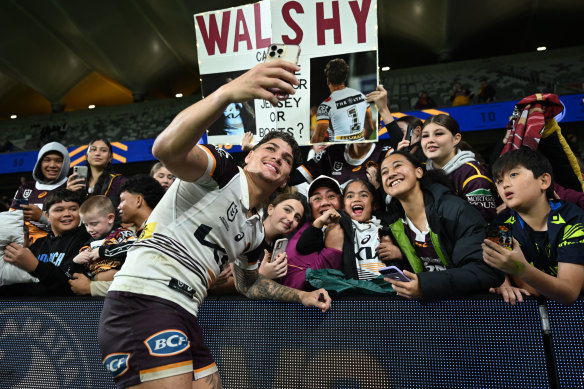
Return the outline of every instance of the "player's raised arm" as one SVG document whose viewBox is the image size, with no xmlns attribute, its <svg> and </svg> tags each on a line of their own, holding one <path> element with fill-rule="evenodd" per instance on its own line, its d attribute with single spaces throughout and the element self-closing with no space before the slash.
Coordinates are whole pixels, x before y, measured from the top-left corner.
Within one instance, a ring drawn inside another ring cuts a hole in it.
<svg viewBox="0 0 584 389">
<path fill-rule="evenodd" d="M 152 151 L 154 156 L 163 163 L 174 174 L 181 179 L 189 181 L 194 181 L 202 175 L 207 165 L 207 158 L 202 150 L 195 146 L 206 130 L 222 113 L 230 103 L 247 101 L 253 99 L 264 99 L 269 101 L 275 106 L 278 102 L 278 98 L 266 88 L 275 88 L 283 90 L 290 95 L 296 93 L 291 84 L 298 85 L 298 81 L 293 73 L 299 70 L 298 65 L 282 60 L 278 60 L 259 64 L 233 81 L 222 86 L 210 95 L 185 109 L 178 114 L 169 125 L 155 140 Z"/>
</svg>

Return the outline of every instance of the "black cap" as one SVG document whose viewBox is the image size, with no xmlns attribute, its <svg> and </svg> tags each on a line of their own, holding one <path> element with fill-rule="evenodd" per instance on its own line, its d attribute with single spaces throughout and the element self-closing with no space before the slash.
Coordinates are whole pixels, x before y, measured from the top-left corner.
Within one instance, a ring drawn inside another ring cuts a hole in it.
<svg viewBox="0 0 584 389">
<path fill-rule="evenodd" d="M 325 175 L 321 175 L 314 180 L 312 182 L 309 186 L 308 191 L 308 197 L 310 198 L 315 190 L 320 187 L 326 187 L 332 189 L 336 194 L 341 194 L 341 188 L 339 183 L 335 179 Z"/>
</svg>

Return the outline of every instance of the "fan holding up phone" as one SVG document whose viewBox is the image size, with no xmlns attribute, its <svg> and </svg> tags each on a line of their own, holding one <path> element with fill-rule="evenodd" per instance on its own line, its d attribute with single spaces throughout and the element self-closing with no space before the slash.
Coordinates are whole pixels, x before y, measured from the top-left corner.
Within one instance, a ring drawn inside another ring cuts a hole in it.
<svg viewBox="0 0 584 389">
<path fill-rule="evenodd" d="M 422 162 L 425 162 L 427 158 L 424 154 L 420 143 L 423 124 L 422 120 L 414 116 L 407 115 L 399 118 L 396 120 L 396 124 L 400 127 L 404 135 L 402 140 L 398 144 L 397 149 L 406 151 L 415 156 L 415 158 Z"/>
</svg>

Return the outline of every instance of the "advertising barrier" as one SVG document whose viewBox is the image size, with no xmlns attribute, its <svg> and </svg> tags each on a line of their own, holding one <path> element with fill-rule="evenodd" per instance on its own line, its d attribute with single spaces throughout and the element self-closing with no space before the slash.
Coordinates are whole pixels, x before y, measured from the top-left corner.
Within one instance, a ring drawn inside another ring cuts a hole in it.
<svg viewBox="0 0 584 389">
<path fill-rule="evenodd" d="M 559 387 L 549 380 L 547 363 L 556 360 L 560 386 L 564 388 L 581 388 L 584 362 L 584 305 L 582 300 L 569 307 L 548 303 L 555 352 L 550 356 L 544 346 L 538 302 L 532 298 L 515 306 L 508 305 L 498 298 L 483 295 L 470 299 L 424 304 L 399 298 L 359 298 L 335 300 L 332 308 L 327 314 L 295 304 L 266 301 L 253 301 L 235 296 L 222 298 L 206 300 L 200 311 L 200 320 L 207 343 L 216 359 L 225 388 L 526 388 Z M 0 300 L 0 387 L 23 388 L 39 387 L 114 388 L 113 380 L 103 366 L 97 342 L 97 327 L 103 300 L 91 298 Z"/>
</svg>

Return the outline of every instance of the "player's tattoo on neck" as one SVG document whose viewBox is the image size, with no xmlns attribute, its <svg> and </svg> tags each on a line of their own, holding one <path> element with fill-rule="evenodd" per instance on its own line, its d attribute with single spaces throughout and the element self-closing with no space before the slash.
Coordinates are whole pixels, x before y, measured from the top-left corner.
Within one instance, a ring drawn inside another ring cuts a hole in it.
<svg viewBox="0 0 584 389">
<path fill-rule="evenodd" d="M 260 275 L 257 270 L 251 271 L 242 269 L 236 266 L 233 266 L 233 271 L 235 278 L 236 285 L 239 291 L 247 297 L 253 299 L 274 299 L 287 302 L 301 302 L 300 296 L 298 290 L 281 285 L 274 281 Z"/>
</svg>

